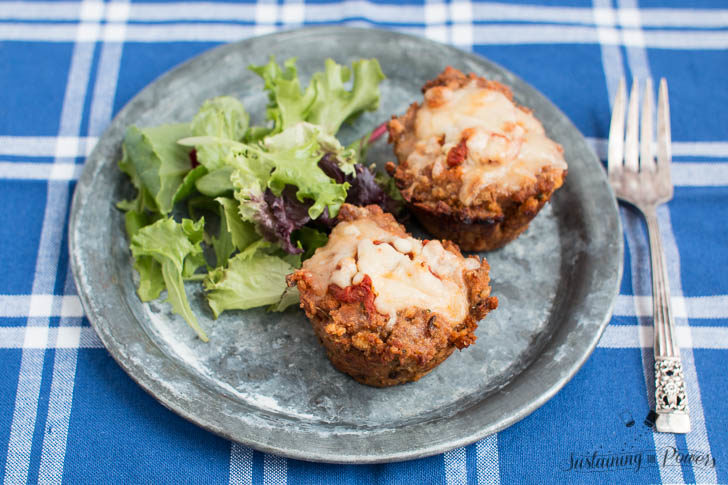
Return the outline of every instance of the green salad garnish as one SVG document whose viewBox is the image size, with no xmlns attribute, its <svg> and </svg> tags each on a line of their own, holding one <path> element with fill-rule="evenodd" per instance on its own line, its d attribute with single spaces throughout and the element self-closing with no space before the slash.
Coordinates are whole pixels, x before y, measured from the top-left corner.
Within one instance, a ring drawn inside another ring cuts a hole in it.
<svg viewBox="0 0 728 485">
<path fill-rule="evenodd" d="M 216 317 L 225 310 L 267 306 L 270 311 L 281 311 L 298 301 L 297 289 L 287 287 L 285 278 L 327 241 L 327 232 L 344 201 L 361 205 L 375 203 L 391 211 L 397 204 L 388 194 L 391 183 L 362 164 L 368 136 L 346 148 L 335 138 L 340 126 L 365 111 L 378 109 L 380 82 L 385 78 L 376 59 L 354 61 L 351 68 L 326 59 L 324 71 L 315 73 L 305 90 L 300 84 L 295 59 L 288 59 L 281 68 L 272 57 L 266 65 L 249 67 L 261 77 L 269 98 L 266 125 L 252 126 L 243 104 L 231 95 L 206 100 L 190 122 L 140 128 L 128 126 L 123 142 L 123 155 L 119 166 L 129 177 L 138 194 L 117 204 L 123 210 L 135 268 L 139 275 L 138 295 L 143 302 L 158 298 L 164 291 L 173 311 L 182 316 L 203 341 L 209 340 L 191 309 L 185 290 L 185 281 L 201 280 L 212 314 Z"/>
</svg>

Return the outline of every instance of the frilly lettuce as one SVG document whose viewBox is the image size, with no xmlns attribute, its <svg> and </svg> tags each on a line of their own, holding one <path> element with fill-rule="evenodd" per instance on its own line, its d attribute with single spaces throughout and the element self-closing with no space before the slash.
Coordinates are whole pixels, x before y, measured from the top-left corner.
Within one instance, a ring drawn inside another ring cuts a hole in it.
<svg viewBox="0 0 728 485">
<path fill-rule="evenodd" d="M 240 101 L 230 96 L 221 96 L 205 101 L 193 119 L 191 126 L 191 135 L 196 136 L 211 136 L 217 138 L 235 141 L 242 141 L 247 131 L 249 123 L 249 116 Z M 233 154 L 230 144 L 205 144 L 195 148 L 198 162 L 209 171 L 221 168 Z"/>
<path fill-rule="evenodd" d="M 178 140 L 190 134 L 189 124 L 170 124 L 140 129 L 132 125 L 126 130 L 123 147 L 123 157 L 119 167 L 129 175 L 137 187 L 142 189 L 137 197 L 143 201 L 138 204 L 150 209 L 153 202 L 155 208 L 162 214 L 167 214 L 172 210 L 176 194 L 182 185 L 185 175 L 192 169 L 188 149 L 178 144 Z M 151 200 L 146 199 L 147 195 Z"/>
<path fill-rule="evenodd" d="M 342 123 L 355 117 L 365 110 L 372 111 L 378 109 L 379 99 L 379 92 L 378 85 L 385 77 L 376 59 L 360 60 L 353 63 L 353 83 L 351 91 L 344 86 L 351 76 L 351 70 L 336 63 L 331 59 L 327 59 L 325 71 L 313 75 L 312 83 L 316 86 L 317 95 L 306 121 L 322 126 L 329 133 L 333 134 L 337 133 Z"/>
<path fill-rule="evenodd" d="M 365 110 L 373 111 L 378 108 L 380 92 L 378 86 L 385 77 L 376 59 L 360 60 L 352 64 L 354 76 L 351 90 L 347 89 L 345 85 L 351 78 L 352 69 L 338 64 L 330 58 L 326 60 L 325 71 L 315 73 L 308 87 L 302 91 L 294 59 L 290 59 L 284 62 L 284 69 L 280 68 L 272 56 L 267 64 L 249 67 L 264 80 L 264 87 L 269 94 L 268 118 L 274 122 L 274 133 L 281 132 L 302 121 L 306 121 L 321 126 L 329 135 L 335 135 L 344 121 L 352 119 Z"/>
<path fill-rule="evenodd" d="M 278 133 L 293 125 L 305 120 L 317 95 L 314 84 L 309 85 L 306 90 L 302 92 L 297 70 L 295 57 L 284 61 L 284 69 L 280 68 L 272 56 L 270 60 L 266 65 L 248 67 L 264 80 L 264 88 L 269 94 L 269 104 L 267 108 L 267 117 L 274 122 L 273 133 Z"/>
<path fill-rule="evenodd" d="M 201 266 L 205 264 L 200 243 L 203 239 L 204 217 L 196 222 L 184 218 L 180 224 L 169 218 L 163 218 L 152 224 L 139 229 L 131 239 L 130 249 L 134 258 L 145 257 L 151 258 L 160 265 L 162 278 L 168 294 L 167 299 L 175 312 L 181 315 L 203 341 L 208 341 L 207 336 L 200 326 L 190 307 L 185 291 L 183 279 L 192 275 Z M 140 273 L 143 281 L 144 275 Z"/>
<path fill-rule="evenodd" d="M 294 298 L 286 289 L 286 276 L 294 271 L 300 264 L 298 260 L 290 261 L 278 255 L 267 253 L 265 245 L 254 243 L 248 250 L 239 253 L 230 259 L 226 267 L 219 267 L 208 273 L 203 283 L 206 290 L 209 304 L 216 319 L 225 310 L 236 309 L 243 310 L 256 307 L 273 305 L 275 310 L 281 311 L 298 301 L 297 294 Z"/>
<path fill-rule="evenodd" d="M 205 101 L 191 122 L 144 128 L 129 126 L 125 135 L 119 167 L 128 175 L 138 194 L 117 204 L 125 213 L 125 223 L 135 267 L 139 274 L 138 296 L 145 302 L 159 297 L 164 290 L 174 311 L 182 316 L 202 340 L 208 341 L 189 305 L 183 281 L 201 280 L 214 317 L 223 311 L 264 306 L 278 312 L 299 301 L 297 290 L 286 286 L 285 277 L 328 240 L 326 234 L 310 226 L 323 227 L 330 225 L 344 202 L 353 198 L 383 204 L 383 194 L 377 187 L 372 174 L 361 165 L 368 137 L 346 148 L 334 137 L 342 124 L 366 110 L 375 110 L 379 102 L 379 84 L 384 78 L 376 59 L 356 61 L 350 69 L 327 59 L 324 72 L 313 74 L 307 87 L 302 87 L 294 59 L 286 60 L 281 68 L 272 57 L 266 65 L 249 67 L 261 77 L 269 97 L 267 126 L 253 126 L 241 101 L 226 95 Z M 179 218 L 181 202 L 186 199 L 191 219 Z M 212 249 L 207 253 L 214 267 L 204 257 L 203 244 Z M 207 226 L 201 213 L 209 214 Z"/>
</svg>

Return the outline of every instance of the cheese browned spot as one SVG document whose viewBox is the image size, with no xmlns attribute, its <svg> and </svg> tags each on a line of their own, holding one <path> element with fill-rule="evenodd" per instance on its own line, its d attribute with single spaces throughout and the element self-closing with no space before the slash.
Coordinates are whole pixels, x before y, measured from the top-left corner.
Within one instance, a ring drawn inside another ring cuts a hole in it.
<svg viewBox="0 0 728 485">
<path fill-rule="evenodd" d="M 547 137 L 541 123 L 529 112 L 519 107 L 500 90 L 481 86 L 475 79 L 462 87 L 453 89 L 447 86 L 435 86 L 425 91 L 425 101 L 416 113 L 415 124 L 416 141 L 413 151 L 407 156 L 407 166 L 417 174 L 430 167 L 433 179 L 443 176 L 446 170 L 456 167 L 460 171 L 463 182 L 458 195 L 463 205 L 469 205 L 484 188 L 492 186 L 505 193 L 518 192 L 523 186 L 535 181 L 538 174 L 545 168 L 567 169 L 562 147 Z"/>
<path fill-rule="evenodd" d="M 408 308 L 428 309 L 450 322 L 461 322 L 468 314 L 467 288 L 462 272 L 479 268 L 481 264 L 477 257 L 464 258 L 445 249 L 438 240 L 424 242 L 408 236 L 402 237 L 391 233 L 381 227 L 373 220 L 365 218 L 340 222 L 333 230 L 326 246 L 318 249 L 313 257 L 304 262 L 302 269 L 310 274 L 313 290 L 320 295 L 325 294 L 331 284 L 342 289 L 352 285 L 358 285 L 369 278 L 374 296 L 374 306 L 377 312 L 387 316 L 389 329 L 395 323 L 398 311 Z"/>
</svg>

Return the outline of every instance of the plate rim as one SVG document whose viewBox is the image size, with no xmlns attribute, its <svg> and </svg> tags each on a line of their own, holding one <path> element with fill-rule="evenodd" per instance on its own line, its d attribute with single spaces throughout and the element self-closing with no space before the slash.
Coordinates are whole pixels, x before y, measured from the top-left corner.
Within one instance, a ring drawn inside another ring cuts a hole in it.
<svg viewBox="0 0 728 485">
<path fill-rule="evenodd" d="M 169 396 L 166 388 L 129 362 L 114 340 L 113 332 L 100 324 L 107 317 L 98 313 L 92 302 L 91 288 L 87 287 L 82 277 L 77 237 L 77 226 L 83 192 L 90 189 L 95 167 L 102 164 L 101 145 L 126 112 L 154 85 L 174 75 L 199 58 L 214 52 L 244 48 L 246 43 L 261 39 L 294 37 L 298 35 L 330 35 L 358 33 L 364 35 L 382 34 L 406 39 L 447 49 L 479 65 L 489 64 L 512 76 L 537 93 L 568 123 L 568 127 L 580 136 L 593 159 L 601 163 L 591 147 L 586 143 L 582 134 L 565 114 L 538 90 L 509 70 L 477 54 L 463 51 L 456 47 L 420 37 L 391 30 L 341 26 L 314 26 L 275 32 L 260 36 L 254 36 L 232 43 L 223 44 L 202 52 L 166 71 L 148 84 L 131 98 L 115 116 L 87 158 L 73 194 L 68 231 L 68 245 L 74 282 L 86 316 L 109 354 L 132 380 L 166 408 L 202 428 L 232 441 L 238 442 L 258 450 L 300 460 L 344 464 L 382 463 L 427 457 L 469 444 L 508 427 L 528 416 L 548 401 L 572 379 L 592 354 L 611 317 L 622 279 L 624 260 L 624 245 L 617 201 L 603 171 L 601 177 L 610 197 L 610 214 L 614 215 L 617 228 L 617 241 L 615 258 L 617 265 L 610 301 L 599 327 L 576 360 L 554 381 L 532 401 L 518 408 L 516 412 L 494 423 L 476 426 L 474 431 L 460 438 L 415 449 L 384 453 L 356 454 L 327 451 L 323 452 L 287 448 L 285 444 L 271 445 L 252 436 L 242 437 L 191 412 Z M 517 376 L 531 371 L 540 358 L 534 358 Z M 209 390 L 200 385 L 202 392 L 209 394 Z M 505 384 L 504 389 L 511 385 L 512 379 Z M 428 426 L 427 422 L 412 426 Z M 458 414 L 445 419 L 456 419 Z M 187 371 L 174 365 L 183 372 Z"/>
</svg>

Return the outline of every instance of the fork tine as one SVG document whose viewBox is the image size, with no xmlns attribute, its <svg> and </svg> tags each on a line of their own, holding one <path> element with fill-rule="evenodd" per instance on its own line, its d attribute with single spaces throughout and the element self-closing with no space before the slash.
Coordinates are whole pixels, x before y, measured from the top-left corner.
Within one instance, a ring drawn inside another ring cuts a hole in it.
<svg viewBox="0 0 728 485">
<path fill-rule="evenodd" d="M 671 140 L 670 117 L 667 83 L 664 77 L 660 82 L 658 104 L 658 121 L 657 138 L 658 142 L 657 153 L 657 167 L 659 172 L 664 172 L 669 180 L 670 174 L 671 152 Z"/>
<path fill-rule="evenodd" d="M 612 173 L 621 168 L 623 161 L 624 137 L 625 105 L 626 90 L 624 76 L 620 80 L 612 111 L 608 144 L 608 172 Z"/>
<path fill-rule="evenodd" d="M 625 169 L 637 172 L 639 168 L 639 162 L 638 158 L 639 152 L 638 140 L 639 124 L 639 93 L 638 80 L 634 79 L 632 86 L 628 107 L 627 122 L 625 144 Z"/>
<path fill-rule="evenodd" d="M 651 77 L 646 79 L 641 119 L 640 148 L 640 171 L 653 171 L 656 169 L 652 147 L 653 143 L 653 85 Z"/>
</svg>

